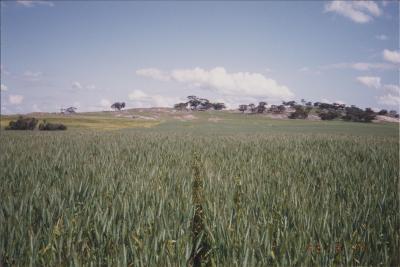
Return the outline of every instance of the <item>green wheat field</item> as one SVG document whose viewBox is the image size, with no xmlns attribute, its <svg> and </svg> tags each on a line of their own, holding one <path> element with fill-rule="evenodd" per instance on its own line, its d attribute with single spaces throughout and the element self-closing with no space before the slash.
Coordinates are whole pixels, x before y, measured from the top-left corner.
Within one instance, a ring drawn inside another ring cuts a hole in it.
<svg viewBox="0 0 400 267">
<path fill-rule="evenodd" d="M 275 120 L 256 115 L 252 117 L 239 114 L 200 112 L 194 120 L 173 120 L 166 115 L 150 122 L 131 122 L 121 118 L 108 127 L 109 115 L 90 123 L 94 115 L 79 116 L 68 118 L 68 130 L 63 132 L 7 131 L 2 129 L 8 118 L 3 117 L 0 135 L 0 246 L 2 261 L 7 266 L 195 266 L 192 256 L 194 252 L 202 253 L 201 266 L 255 266 L 374 265 L 395 266 L 400 264 L 399 167 L 399 125 L 395 123 L 364 123 Z"/>
</svg>

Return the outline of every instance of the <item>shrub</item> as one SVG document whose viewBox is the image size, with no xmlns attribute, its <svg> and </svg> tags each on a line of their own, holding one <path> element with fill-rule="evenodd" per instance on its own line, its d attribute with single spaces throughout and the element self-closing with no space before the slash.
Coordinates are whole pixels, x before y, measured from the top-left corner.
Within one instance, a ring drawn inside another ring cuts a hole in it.
<svg viewBox="0 0 400 267">
<path fill-rule="evenodd" d="M 44 131 L 42 130 L 48 131 L 61 130 L 65 130 L 68 128 L 65 125 L 57 123 L 49 123 L 45 121 L 39 125 L 39 130 Z"/>
<path fill-rule="evenodd" d="M 383 109 L 379 111 L 378 114 L 379 115 L 388 115 L 388 111 L 385 109 Z"/>
<path fill-rule="evenodd" d="M 310 112 L 312 108 L 310 107 L 305 107 L 301 105 L 296 105 L 294 106 L 295 112 L 291 113 L 288 117 L 288 118 L 293 119 L 306 119 L 308 117 L 309 113 Z"/>
<path fill-rule="evenodd" d="M 9 126 L 5 128 L 7 129 L 5 130 L 34 130 L 38 122 L 39 121 L 35 118 L 24 118 L 21 116 L 20 116 L 17 121 L 10 121 Z"/>
<path fill-rule="evenodd" d="M 341 116 L 341 113 L 334 110 L 328 109 L 330 110 L 320 110 L 322 111 L 318 112 L 318 116 L 323 120 L 332 120 Z"/>
<path fill-rule="evenodd" d="M 376 116 L 375 112 L 371 109 L 369 108 L 365 108 L 367 109 L 363 110 L 355 106 L 350 106 L 352 107 L 346 107 L 345 110 L 346 113 L 344 117 L 343 115 L 343 120 L 347 121 L 360 122 L 371 122 Z"/>
</svg>

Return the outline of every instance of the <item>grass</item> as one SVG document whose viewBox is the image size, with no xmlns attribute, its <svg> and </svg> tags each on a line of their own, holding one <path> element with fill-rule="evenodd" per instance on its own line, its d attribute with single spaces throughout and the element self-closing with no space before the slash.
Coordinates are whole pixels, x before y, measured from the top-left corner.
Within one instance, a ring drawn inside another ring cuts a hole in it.
<svg viewBox="0 0 400 267">
<path fill-rule="evenodd" d="M 47 115 L 37 118 L 52 123 L 61 123 L 65 125 L 70 129 L 81 129 L 104 130 L 116 130 L 130 128 L 146 128 L 153 127 L 159 124 L 159 121 L 134 120 L 126 118 L 122 118 L 94 116 L 87 115 L 63 116 L 58 115 L 52 116 Z M 3 128 L 7 126 L 11 120 L 15 120 L 17 118 L 15 116 L 11 117 L 2 118 L 0 122 L 0 126 Z"/>
<path fill-rule="evenodd" d="M 205 112 L 199 115 L 197 120 L 184 122 L 168 120 L 151 128 L 125 128 L 114 131 L 85 131 L 78 127 L 70 131 L 56 133 L 0 131 L 0 182 L 0 252 L 6 266 L 54 266 L 77 265 L 148 266 L 186 266 L 192 255 L 193 239 L 192 222 L 195 212 L 192 196 L 193 178 L 193 155 L 198 154 L 203 185 L 202 218 L 212 260 L 217 266 L 360 265 L 399 265 L 400 229 L 398 188 L 399 170 L 398 124 L 362 124 L 339 122 L 312 122 L 267 120 L 261 117 L 234 117 L 240 114 L 223 114 L 219 123 L 210 122 Z"/>
</svg>

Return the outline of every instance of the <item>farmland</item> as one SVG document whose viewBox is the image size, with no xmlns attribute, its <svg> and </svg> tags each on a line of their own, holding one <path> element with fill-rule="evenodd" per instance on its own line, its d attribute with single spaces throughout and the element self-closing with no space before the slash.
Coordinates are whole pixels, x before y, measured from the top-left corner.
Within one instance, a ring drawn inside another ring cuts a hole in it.
<svg viewBox="0 0 400 267">
<path fill-rule="evenodd" d="M 142 119 L 153 114 L 142 113 L 140 119 L 113 118 L 111 114 L 87 114 L 80 116 L 45 118 L 67 124 L 68 130 L 64 132 L 14 131 L 0 131 L 0 182 L 0 250 L 5 265 L 28 266 L 106 265 L 115 266 L 186 266 L 194 246 L 191 226 L 194 213 L 192 194 L 194 166 L 198 166 L 203 185 L 204 236 L 209 241 L 211 263 L 218 266 L 315 265 L 399 265 L 398 251 L 400 247 L 399 184 L 399 140 L 398 123 L 356 123 L 337 121 L 274 120 L 263 116 L 245 116 L 224 112 L 200 112 L 193 115 L 160 114 L 153 120 Z M 2 118 L 2 128 L 7 122 L 10 118 Z"/>
</svg>

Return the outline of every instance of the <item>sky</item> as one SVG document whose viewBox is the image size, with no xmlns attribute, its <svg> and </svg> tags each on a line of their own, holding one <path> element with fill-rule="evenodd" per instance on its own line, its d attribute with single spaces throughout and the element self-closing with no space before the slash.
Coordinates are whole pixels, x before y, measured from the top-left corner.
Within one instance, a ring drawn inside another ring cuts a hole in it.
<svg viewBox="0 0 400 267">
<path fill-rule="evenodd" d="M 37 112 L 54 112 L 73 105 L 80 111 L 110 110 L 111 103 L 125 101 L 128 108 L 145 107 L 170 107 L 191 95 L 207 98 L 211 101 L 225 102 L 230 109 L 239 105 L 265 101 L 269 104 L 278 104 L 285 100 L 335 102 L 377 109 L 399 110 L 399 74 L 400 62 L 399 39 L 399 1 L 186 1 L 8 1 L 1 0 L 1 114 Z"/>
</svg>

